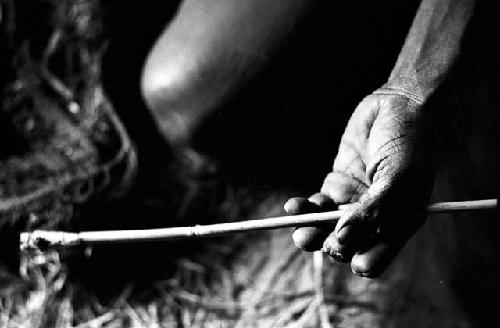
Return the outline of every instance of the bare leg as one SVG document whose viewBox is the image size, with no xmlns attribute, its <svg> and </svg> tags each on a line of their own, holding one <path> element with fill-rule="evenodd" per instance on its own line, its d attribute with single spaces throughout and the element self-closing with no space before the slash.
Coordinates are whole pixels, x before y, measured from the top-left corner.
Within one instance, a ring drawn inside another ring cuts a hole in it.
<svg viewBox="0 0 500 328">
<path fill-rule="evenodd" d="M 161 131 L 173 146 L 182 147 L 189 145 L 190 139 L 203 117 L 218 106 L 236 89 L 261 68 L 307 8 L 307 1 L 295 0 L 277 0 L 273 1 L 261 0 L 185 0 L 181 5 L 178 13 L 157 41 L 147 60 L 143 73 L 141 86 L 143 94 L 158 123 Z"/>
</svg>

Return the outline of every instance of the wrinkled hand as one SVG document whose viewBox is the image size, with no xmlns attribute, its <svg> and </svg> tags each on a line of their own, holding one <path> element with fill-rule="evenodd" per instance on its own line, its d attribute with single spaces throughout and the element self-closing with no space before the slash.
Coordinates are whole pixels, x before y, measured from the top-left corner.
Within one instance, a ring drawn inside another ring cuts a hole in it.
<svg viewBox="0 0 500 328">
<path fill-rule="evenodd" d="M 292 198 L 285 205 L 285 210 L 291 214 L 335 210 L 339 204 L 350 204 L 335 226 L 327 227 L 306 227 L 297 229 L 292 236 L 297 246 L 307 251 L 322 250 L 338 261 L 351 263 L 351 268 L 354 273 L 366 277 L 375 277 L 381 274 L 410 237 L 418 230 L 425 220 L 423 210 L 429 199 L 434 177 L 432 135 L 422 102 L 401 90 L 389 88 L 381 88 L 363 100 L 352 114 L 340 143 L 339 150 L 333 165 L 333 170 L 326 178 L 320 192 L 308 198 Z"/>
</svg>

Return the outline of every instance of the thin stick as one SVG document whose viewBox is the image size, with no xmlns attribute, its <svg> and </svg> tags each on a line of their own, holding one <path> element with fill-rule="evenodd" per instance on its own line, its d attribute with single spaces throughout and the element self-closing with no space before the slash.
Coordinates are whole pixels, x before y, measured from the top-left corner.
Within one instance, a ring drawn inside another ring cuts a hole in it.
<svg viewBox="0 0 500 328">
<path fill-rule="evenodd" d="M 190 227 L 179 227 L 155 229 L 137 230 L 91 231 L 76 233 L 57 231 L 45 231 L 41 230 L 28 233 L 22 233 L 20 237 L 21 249 L 44 249 L 52 247 L 66 247 L 84 244 L 88 245 L 110 243 L 117 243 L 151 241 L 166 241 L 202 237 L 218 236 L 223 235 L 244 232 L 292 227 L 315 226 L 325 224 L 334 224 L 344 213 L 345 207 L 339 210 L 327 212 L 285 216 L 254 220 L 208 225 L 198 225 Z M 435 203 L 426 207 L 426 213 L 444 213 L 492 209 L 497 208 L 497 199 Z"/>
</svg>

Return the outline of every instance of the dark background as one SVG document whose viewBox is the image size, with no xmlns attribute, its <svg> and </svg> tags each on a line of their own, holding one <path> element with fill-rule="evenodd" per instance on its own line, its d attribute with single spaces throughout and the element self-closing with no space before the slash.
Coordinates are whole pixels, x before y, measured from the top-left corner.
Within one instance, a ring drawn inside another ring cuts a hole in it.
<svg viewBox="0 0 500 328">
<path fill-rule="evenodd" d="M 396 60 L 419 3 L 413 1 L 356 1 L 350 2 L 318 1 L 310 14 L 298 25 L 272 61 L 242 89 L 219 108 L 206 121 L 195 138 L 195 148 L 215 160 L 219 164 L 221 182 L 249 187 L 255 195 L 285 189 L 307 194 L 318 190 L 326 174 L 330 171 L 340 138 L 350 115 L 360 100 L 385 82 Z M 496 178 L 484 179 L 481 174 L 495 169 L 483 165 L 496 162 L 485 159 L 496 157 L 499 151 L 477 155 L 473 162 L 480 164 L 476 167 L 467 164 L 466 138 L 481 132 L 477 126 L 491 127 L 483 131 L 494 131 L 498 110 L 498 100 L 492 91 L 498 87 L 498 60 L 492 36 L 497 31 L 492 2 L 479 1 L 466 35 L 462 54 L 449 78 L 439 90 L 433 103 L 444 121 L 453 123 L 438 127 L 440 145 L 444 158 L 441 164 L 455 182 L 471 193 L 456 194 L 449 200 L 489 197 L 496 186 Z M 173 16 L 178 3 L 150 2 L 146 5 L 114 0 L 105 3 L 105 20 L 110 43 L 103 62 L 104 86 L 137 146 L 139 157 L 138 179 L 131 194 L 165 194 L 165 187 L 157 185 L 160 180 L 173 159 L 171 150 L 156 130 L 153 120 L 140 95 L 139 84 L 142 67 L 151 46 Z M 153 207 L 108 207 L 109 214 L 90 215 L 98 226 L 104 222 L 109 226 L 120 224 L 139 228 L 146 224 L 162 226 L 172 224 L 163 219 L 169 208 L 156 211 Z M 145 271 L 167 256 L 165 250 L 175 251 L 189 247 L 137 246 L 117 247 L 116 251 L 133 257 Z M 476 256 L 475 243 L 494 238 L 497 231 L 464 223 L 457 234 L 465 238 L 458 253 Z M 466 261 L 462 266 L 463 276 L 471 276 L 473 286 L 485 286 L 473 265 Z M 482 140 L 492 140 L 494 135 L 482 135 L 473 147 L 480 150 Z M 207 196 L 198 204 L 203 212 Z M 468 290 L 464 285 L 457 284 L 457 290 Z M 103 274 L 102 266 L 91 266 L 99 268 L 98 276 Z M 121 221 L 128 215 L 131 221 Z M 151 224 L 152 217 L 160 219 Z M 120 218 L 110 222 L 109 217 Z M 130 272 L 128 267 L 121 270 Z"/>
<path fill-rule="evenodd" d="M 219 165 L 222 182 L 204 194 L 197 205 L 200 213 L 217 219 L 217 212 L 207 213 L 207 200 L 228 185 L 243 186 L 250 189 L 256 203 L 259 195 L 286 189 L 305 195 L 319 189 L 323 179 L 331 168 L 340 137 L 351 113 L 360 100 L 385 82 L 396 60 L 420 1 L 369 1 L 337 2 L 325 0 L 316 2 L 314 10 L 295 28 L 288 41 L 264 69 L 209 117 L 195 138 L 195 148 L 213 159 Z M 137 180 L 124 199 L 104 204 L 90 204 L 82 209 L 78 221 L 82 228 L 101 229 L 142 228 L 186 224 L 190 221 L 179 223 L 168 219 L 185 192 L 169 169 L 174 159 L 172 150 L 155 128 L 153 120 L 140 95 L 139 82 L 144 61 L 154 42 L 173 16 L 178 5 L 175 1 L 153 1 L 141 3 L 129 1 L 110 0 L 104 2 L 105 37 L 110 41 L 103 63 L 103 80 L 104 86 L 138 150 L 139 164 Z M 476 108 L 497 108 L 498 101 L 485 91 L 498 87 L 498 57 L 494 51 L 497 26 L 492 2 L 478 1 L 478 7 L 466 37 L 462 56 L 451 76 L 458 76 L 457 84 L 445 83 L 439 92 L 443 99 L 455 99 L 442 108 L 443 118 L 463 120 L 440 130 L 443 148 L 452 147 L 450 154 L 463 154 L 467 132 L 461 128 L 468 125 L 472 131 L 476 121 L 495 127 L 496 116 L 484 116 L 485 112 Z M 95 249 L 92 258 L 70 257 L 75 264 L 72 271 L 102 292 L 115 293 L 131 281 L 150 283 L 156 278 L 164 278 L 173 257 L 201 246 L 192 242 L 171 244 L 119 245 Z M 464 298 L 469 306 L 496 282 L 495 271 L 483 270 L 484 263 L 472 261 L 484 246 L 475 246 L 498 235 L 498 231 L 466 223 L 457 233 L 463 241 L 456 253 L 466 259 L 462 264 L 463 276 L 470 276 L 477 291 L 473 298 Z M 458 184 L 470 186 L 469 190 L 480 190 L 486 178 L 470 179 L 463 172 L 479 175 L 492 171 L 492 167 L 474 167 L 454 166 L 459 156 L 451 155 L 444 164 L 451 171 L 459 171 Z M 457 290 L 468 292 L 468 285 L 457 285 Z M 467 83 L 475 84 L 476 88 L 468 94 Z M 458 94 L 454 94 L 453 85 L 458 86 Z M 482 149 L 481 138 L 475 148 Z M 498 152 L 490 152 L 487 156 L 494 157 Z M 457 99 L 467 106 L 461 107 Z"/>
<path fill-rule="evenodd" d="M 295 29 L 287 42 L 263 71 L 223 105 L 206 121 L 195 139 L 196 149 L 213 157 L 220 163 L 224 174 L 267 188 L 269 184 L 313 188 L 318 188 L 333 162 L 339 140 L 350 114 L 361 99 L 385 82 L 396 59 L 419 1 L 393 1 L 345 2 L 317 1 L 312 11 Z M 141 161 L 156 162 L 160 156 L 158 135 L 153 131 L 151 118 L 142 101 L 139 91 L 140 74 L 147 54 L 156 39 L 174 14 L 177 5 L 173 2 L 167 7 L 159 2 L 151 2 L 141 6 L 120 1 L 107 1 L 105 15 L 111 42 L 104 61 L 104 85 L 138 147 Z"/>
<path fill-rule="evenodd" d="M 279 194 L 285 190 L 294 195 L 307 195 L 319 189 L 326 174 L 330 171 L 340 138 L 350 115 L 360 100 L 385 82 L 399 53 L 419 2 L 381 1 L 342 3 L 318 0 L 309 14 L 295 28 L 287 41 L 265 68 L 207 118 L 194 139 L 194 148 L 217 162 L 219 170 L 215 181 L 195 182 L 198 194 L 181 223 L 172 219 L 172 213 L 176 211 L 187 190 L 174 171 L 169 170 L 174 160 L 173 152 L 156 129 L 153 119 L 141 96 L 139 87 L 141 72 L 147 55 L 155 41 L 175 13 L 178 2 L 150 2 L 146 5 L 115 0 L 104 2 L 104 19 L 109 46 L 103 59 L 103 84 L 137 148 L 139 159 L 138 175 L 135 184 L 125 198 L 102 206 L 93 204 L 82 209 L 80 223 L 82 229 L 134 229 L 208 223 L 212 220 L 228 219 L 220 208 L 226 200 L 228 187 L 246 190 L 247 199 L 236 199 L 232 206 L 240 208 L 240 220 L 245 218 L 245 205 L 249 214 L 266 195 Z M 148 283 L 169 274 L 168 259 L 196 249 L 203 249 L 203 245 L 190 241 L 185 243 L 163 244 L 138 244 L 95 247 L 92 258 L 73 258 L 76 267 L 73 271 L 90 284 L 105 287 L 96 289 L 113 294 L 113 286 L 118 290 L 129 281 Z"/>
</svg>

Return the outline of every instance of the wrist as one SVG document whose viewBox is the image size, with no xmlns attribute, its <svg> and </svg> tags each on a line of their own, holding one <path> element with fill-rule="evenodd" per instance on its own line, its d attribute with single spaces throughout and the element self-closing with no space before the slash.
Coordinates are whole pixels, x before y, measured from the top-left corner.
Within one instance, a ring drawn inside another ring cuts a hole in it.
<svg viewBox="0 0 500 328">
<path fill-rule="evenodd" d="M 399 77 L 395 77 L 391 76 L 387 82 L 380 89 L 390 90 L 395 93 L 409 98 L 421 104 L 425 103 L 428 99 L 433 93 L 437 86 L 435 85 L 420 82 L 420 81 L 411 78 Z"/>
</svg>

